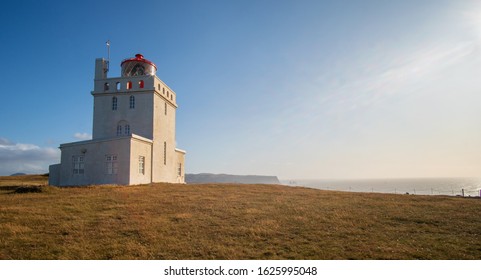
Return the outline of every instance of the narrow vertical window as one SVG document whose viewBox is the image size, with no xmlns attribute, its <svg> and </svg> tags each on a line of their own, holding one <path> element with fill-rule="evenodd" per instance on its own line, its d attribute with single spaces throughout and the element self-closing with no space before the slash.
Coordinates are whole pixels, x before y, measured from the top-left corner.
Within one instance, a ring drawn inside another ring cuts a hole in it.
<svg viewBox="0 0 481 280">
<path fill-rule="evenodd" d="M 143 156 L 139 156 L 139 173 L 141 174 L 145 174 L 145 157 Z"/>
<path fill-rule="evenodd" d="M 130 125 L 126 124 L 128 125 L 125 125 L 125 135 L 130 135 Z"/>
<path fill-rule="evenodd" d="M 132 83 L 133 82 L 129 81 L 128 80 L 126 88 L 129 90 L 130 89 L 132 89 Z"/>
<path fill-rule="evenodd" d="M 116 82 L 116 89 L 118 92 L 121 88 L 121 83 L 120 82 Z"/>
<path fill-rule="evenodd" d="M 178 170 L 178 176 L 182 176 L 182 163 L 179 163 Z"/>
<path fill-rule="evenodd" d="M 122 125 L 118 125 L 117 128 L 117 136 L 121 136 L 122 134 Z"/>
<path fill-rule="evenodd" d="M 165 107 L 164 105 L 165 110 L 164 108 L 164 114 L 167 115 L 167 104 L 165 101 Z"/>
<path fill-rule="evenodd" d="M 78 167 L 79 169 L 78 162 L 78 157 L 76 156 L 72 156 L 72 160 L 73 174 L 78 174 Z"/>
<path fill-rule="evenodd" d="M 104 91 L 108 91 L 109 89 L 109 83 L 105 83 L 104 86 Z"/>
<path fill-rule="evenodd" d="M 79 170 L 79 174 L 84 174 L 84 156 L 78 156 L 79 165 L 78 170 Z"/>
<path fill-rule="evenodd" d="M 135 107 L 135 98 L 134 96 L 130 96 L 129 108 L 132 109 L 136 108 Z"/>
<path fill-rule="evenodd" d="M 139 84 L 139 88 L 144 88 L 144 81 L 142 80 L 140 80 L 138 84 Z"/>
<path fill-rule="evenodd" d="M 117 97 L 113 97 L 112 100 L 112 110 L 117 110 L 117 106 L 118 100 L 117 102 Z"/>
<path fill-rule="evenodd" d="M 166 155 L 166 150 L 167 146 L 166 148 L 166 142 L 164 142 L 164 165 L 166 165 L 166 160 L 167 162 Z"/>
</svg>

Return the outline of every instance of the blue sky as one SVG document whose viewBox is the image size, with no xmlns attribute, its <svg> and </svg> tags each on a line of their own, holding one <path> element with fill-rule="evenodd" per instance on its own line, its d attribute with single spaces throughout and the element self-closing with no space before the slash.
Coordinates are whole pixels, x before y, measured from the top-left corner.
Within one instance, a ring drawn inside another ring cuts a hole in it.
<svg viewBox="0 0 481 280">
<path fill-rule="evenodd" d="M 95 58 L 107 56 L 105 41 L 111 40 L 111 76 L 120 76 L 120 61 L 139 52 L 158 66 L 157 75 L 177 92 L 177 146 L 187 151 L 186 172 L 277 175 L 280 179 L 325 178 L 359 178 L 481 176 L 481 3 L 477 1 L 246 1 L 20 1 L 3 2 L 0 11 L 0 49 L 2 54 L 0 120 L 0 175 L 22 172 L 31 173 L 47 172 L 48 165 L 59 161 L 59 144 L 89 138 L 92 128 L 92 89 Z"/>
</svg>

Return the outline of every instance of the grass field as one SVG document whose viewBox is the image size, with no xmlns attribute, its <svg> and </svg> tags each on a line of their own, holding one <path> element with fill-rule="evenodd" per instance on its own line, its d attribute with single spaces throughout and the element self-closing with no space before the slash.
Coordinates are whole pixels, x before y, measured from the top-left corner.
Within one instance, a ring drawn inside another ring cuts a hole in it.
<svg viewBox="0 0 481 280">
<path fill-rule="evenodd" d="M 47 186 L 47 176 L 20 176 L 16 177 L 0 177 L 0 259 L 481 259 L 481 200 L 472 198 L 338 192 L 270 185 L 209 184 L 193 185 L 157 184 L 125 187 L 107 186 L 60 188 Z M 22 186 L 43 186 L 36 189 Z"/>
</svg>

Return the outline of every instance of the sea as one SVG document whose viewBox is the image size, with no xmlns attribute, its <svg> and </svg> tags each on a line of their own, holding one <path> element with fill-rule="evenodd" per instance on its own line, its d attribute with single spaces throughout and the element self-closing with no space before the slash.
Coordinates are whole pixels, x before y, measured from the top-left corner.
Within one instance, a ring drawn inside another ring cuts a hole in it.
<svg viewBox="0 0 481 280">
<path fill-rule="evenodd" d="M 299 186 L 326 190 L 330 190 L 354 192 L 370 192 L 381 193 L 402 194 L 425 195 L 471 196 L 472 197 L 481 197 L 481 178 L 464 177 L 462 178 L 410 178 L 388 179 L 341 179 L 297 180 L 283 180 L 282 183 L 292 186 Z"/>
</svg>

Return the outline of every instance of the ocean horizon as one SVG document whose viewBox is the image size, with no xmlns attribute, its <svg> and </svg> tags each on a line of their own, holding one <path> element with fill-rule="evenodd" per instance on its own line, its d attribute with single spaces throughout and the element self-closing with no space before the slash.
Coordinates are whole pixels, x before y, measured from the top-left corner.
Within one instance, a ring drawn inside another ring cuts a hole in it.
<svg viewBox="0 0 481 280">
<path fill-rule="evenodd" d="M 281 180 L 281 182 L 287 185 L 292 186 L 306 187 L 327 190 L 358 192 L 371 192 L 382 193 L 403 194 L 426 195 L 439 195 L 479 197 L 481 188 L 481 177 L 450 177 L 448 178 L 401 178 L 367 179 L 309 179 Z"/>
</svg>

